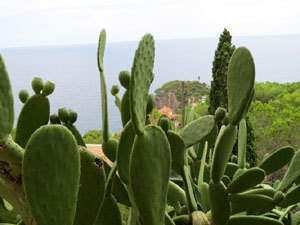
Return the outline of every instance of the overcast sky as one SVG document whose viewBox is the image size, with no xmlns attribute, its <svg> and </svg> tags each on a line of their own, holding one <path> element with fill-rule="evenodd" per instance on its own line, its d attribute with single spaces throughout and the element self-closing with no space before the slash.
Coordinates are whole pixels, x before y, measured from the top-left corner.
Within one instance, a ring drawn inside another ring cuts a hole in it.
<svg viewBox="0 0 300 225">
<path fill-rule="evenodd" d="M 295 0 L 21 0 L 0 0 L 0 48 L 23 46 L 71 44 L 96 43 L 101 29 L 106 28 L 108 42 L 136 40 L 140 39 L 142 35 L 148 32 L 152 33 L 156 39 L 196 38 L 201 37 L 218 37 L 225 26 L 235 36 L 300 34 L 300 0 Z"/>
</svg>

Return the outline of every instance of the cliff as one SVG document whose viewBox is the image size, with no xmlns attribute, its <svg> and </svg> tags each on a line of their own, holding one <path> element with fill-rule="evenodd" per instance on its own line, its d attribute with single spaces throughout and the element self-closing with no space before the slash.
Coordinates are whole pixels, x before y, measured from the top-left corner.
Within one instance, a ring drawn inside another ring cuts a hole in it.
<svg viewBox="0 0 300 225">
<path fill-rule="evenodd" d="M 155 108 L 159 109 L 165 106 L 169 107 L 173 109 L 173 112 L 176 112 L 177 109 L 181 107 L 182 97 L 182 82 L 178 80 L 174 80 L 176 81 L 171 81 L 166 83 L 160 88 L 156 89 L 155 92 L 156 96 L 155 97 L 156 101 L 155 104 Z M 207 96 L 205 95 L 209 94 L 209 90 L 206 85 L 205 83 L 201 83 L 198 81 L 184 81 L 184 86 L 185 100 L 191 99 L 191 103 L 197 103 L 201 100 L 202 96 Z"/>
</svg>

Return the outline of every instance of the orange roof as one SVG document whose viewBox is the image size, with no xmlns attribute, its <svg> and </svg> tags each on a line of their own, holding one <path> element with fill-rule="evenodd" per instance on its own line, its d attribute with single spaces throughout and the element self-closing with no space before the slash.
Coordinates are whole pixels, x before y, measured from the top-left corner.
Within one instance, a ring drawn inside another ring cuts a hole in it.
<svg viewBox="0 0 300 225">
<path fill-rule="evenodd" d="M 102 150 L 102 145 L 100 144 L 87 144 L 86 147 L 87 145 L 87 149 L 96 155 L 102 158 L 107 162 L 108 162 L 108 164 L 112 166 L 113 162 L 110 161 L 105 155 Z"/>
<path fill-rule="evenodd" d="M 163 114 L 164 113 L 168 115 L 172 115 L 173 110 L 170 108 L 165 106 L 157 111 L 161 114 Z"/>
</svg>

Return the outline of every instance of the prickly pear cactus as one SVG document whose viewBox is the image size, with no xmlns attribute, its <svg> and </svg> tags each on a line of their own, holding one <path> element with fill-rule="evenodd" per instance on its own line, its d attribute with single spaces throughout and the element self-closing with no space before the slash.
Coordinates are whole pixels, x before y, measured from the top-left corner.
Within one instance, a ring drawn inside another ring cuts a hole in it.
<svg viewBox="0 0 300 225">
<path fill-rule="evenodd" d="M 119 204 L 126 205 L 131 211 L 126 225 L 299 225 L 300 213 L 292 211 L 300 204 L 300 151 L 295 151 L 292 147 L 286 146 L 265 157 L 257 167 L 249 168 L 246 158 L 246 142 L 247 132 L 244 119 L 250 106 L 254 93 L 254 80 L 255 76 L 254 61 L 249 50 L 244 47 L 237 48 L 233 54 L 228 67 L 228 113 L 222 108 L 217 109 L 214 116 L 195 117 L 193 110 L 187 111 L 185 128 L 175 131 L 171 119 L 166 115 L 162 115 L 156 125 L 151 123 L 149 117 L 154 105 L 154 97 L 148 93 L 154 77 L 153 72 L 155 50 L 153 36 L 147 33 L 142 39 L 135 53 L 131 74 L 127 71 L 121 71 L 119 77 L 120 83 L 126 90 L 123 96 L 119 96 L 119 86 L 113 86 L 111 92 L 115 97 L 116 106 L 120 109 L 123 128 L 119 141 L 110 137 L 109 128 L 106 87 L 103 62 L 106 37 L 106 33 L 103 29 L 100 34 L 97 58 L 100 75 L 103 140 L 103 152 L 111 161 L 96 156 L 87 149 L 80 133 L 74 124 L 77 119 L 77 113 L 64 107 L 60 108 L 57 114 L 49 116 L 50 106 L 48 97 L 54 90 L 55 84 L 49 81 L 45 82 L 40 78 L 33 78 L 32 88 L 35 93 L 31 98 L 26 90 L 20 91 L 19 98 L 24 105 L 18 118 L 15 143 L 9 135 L 13 127 L 14 114 L 12 93 L 8 75 L 3 60 L 0 55 L 0 197 L 12 204 L 12 211 L 6 209 L 0 199 L 0 219 L 7 223 L 30 225 L 120 225 L 126 223 L 122 220 Z M 266 177 L 287 165 L 288 169 L 283 179 L 276 182 L 273 187 L 263 183 Z M 238 156 L 231 156 L 233 145 L 238 141 Z M 219 131 L 216 124 L 224 123 Z M 177 178 L 169 176 L 175 173 Z M 50 119 L 50 125 L 46 125 Z"/>
</svg>

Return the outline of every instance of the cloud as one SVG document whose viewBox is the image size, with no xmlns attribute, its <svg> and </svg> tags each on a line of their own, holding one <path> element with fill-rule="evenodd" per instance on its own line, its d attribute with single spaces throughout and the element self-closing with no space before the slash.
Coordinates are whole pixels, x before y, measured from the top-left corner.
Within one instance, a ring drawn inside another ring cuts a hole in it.
<svg viewBox="0 0 300 225">
<path fill-rule="evenodd" d="M 65 44 L 97 42 L 99 31 L 103 28 L 107 28 L 108 41 L 116 41 L 137 40 L 147 32 L 152 32 L 157 39 L 219 36 L 225 26 L 234 35 L 259 35 L 278 34 L 297 33 L 300 26 L 300 16 L 298 12 L 300 4 L 297 0 L 184 0 L 100 0 L 54 0 L 50 1 L 32 0 L 12 0 L 10 1 L 0 1 L 0 47 L 4 47 L 24 45 Z"/>
</svg>

